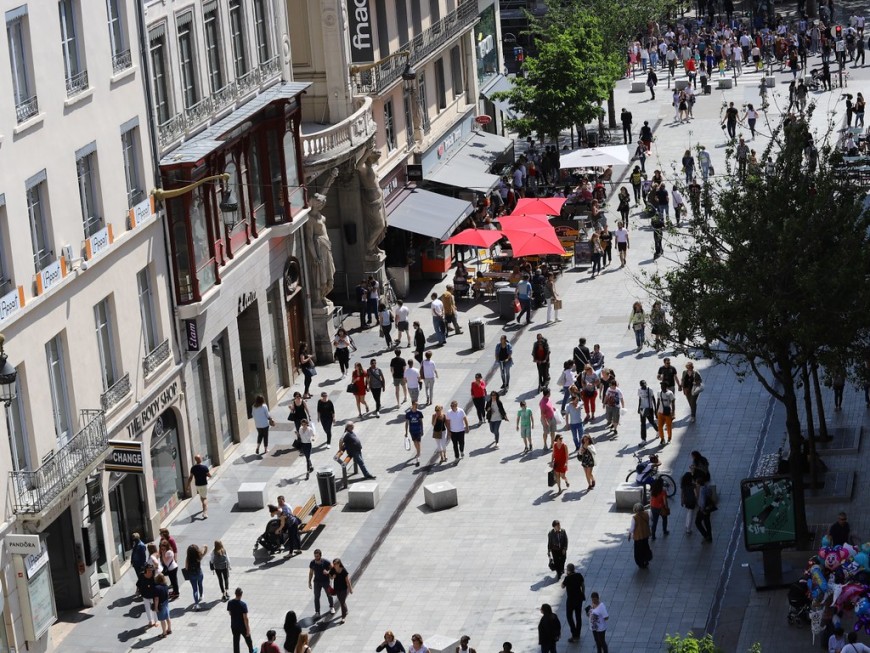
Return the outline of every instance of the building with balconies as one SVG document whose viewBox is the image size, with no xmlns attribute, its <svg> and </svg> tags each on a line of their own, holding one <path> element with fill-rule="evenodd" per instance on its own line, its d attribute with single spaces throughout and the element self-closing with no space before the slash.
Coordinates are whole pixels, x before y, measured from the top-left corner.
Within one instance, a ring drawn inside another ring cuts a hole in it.
<svg viewBox="0 0 870 653">
<path fill-rule="evenodd" d="M 477 193 L 489 193 L 498 180 L 489 170 L 500 156 L 512 157 L 512 141 L 483 131 L 475 120 L 480 89 L 478 56 L 497 52 L 483 68 L 498 73 L 497 3 L 490 0 L 287 0 L 294 79 L 311 82 L 303 109 L 303 160 L 308 193 L 323 192 L 326 203 L 322 209 L 336 267 L 333 300 L 356 307 L 355 286 L 370 273 L 384 280 L 386 265 L 401 296 L 412 278 L 443 275 L 450 264 L 450 251 L 437 242 L 460 224 L 470 212 Z M 326 334 L 317 343 L 318 355 L 331 356 Z M 488 16 L 491 34 L 477 34 L 474 28 Z"/>
<path fill-rule="evenodd" d="M 181 339 L 186 403 L 191 424 L 190 440 L 178 442 L 179 469 L 186 470 L 197 453 L 210 465 L 221 465 L 236 445 L 252 430 L 251 406 L 259 394 L 272 406 L 299 374 L 297 351 L 302 342 L 312 342 L 311 306 L 305 261 L 304 236 L 308 210 L 301 170 L 301 96 L 309 84 L 291 82 L 285 10 L 282 0 L 144 0 L 144 37 L 148 50 L 148 89 L 156 133 L 155 156 L 159 164 L 160 189 L 154 196 L 167 222 L 169 262 L 177 330 Z"/>
<path fill-rule="evenodd" d="M 163 226 L 146 191 L 154 185 L 148 110 L 136 27 L 141 2 L 130 0 L 32 2 L 24 0 L 2 0 L 6 40 L 0 47 L 0 86 L 5 90 L 0 101 L 0 325 L 9 362 L 17 371 L 16 386 L 5 407 L 6 429 L 0 467 L 6 482 L 0 485 L 4 513 L 0 529 L 0 581 L 3 617 L 0 621 L 0 650 L 45 650 L 54 612 L 93 604 L 102 584 L 114 582 L 130 548 L 132 531 L 151 532 L 154 522 L 181 498 L 182 488 L 169 471 L 175 463 L 168 454 L 157 458 L 139 455 L 139 474 L 103 473 L 112 438 L 124 438 L 141 449 L 145 428 L 168 440 L 185 430 L 185 410 L 179 410 L 179 354 L 172 322 Z"/>
</svg>

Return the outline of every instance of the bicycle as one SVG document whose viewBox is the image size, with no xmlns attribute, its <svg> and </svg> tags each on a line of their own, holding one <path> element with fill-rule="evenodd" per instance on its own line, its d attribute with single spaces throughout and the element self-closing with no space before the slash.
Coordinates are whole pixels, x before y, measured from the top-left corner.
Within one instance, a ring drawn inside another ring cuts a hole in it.
<svg viewBox="0 0 870 653">
<path fill-rule="evenodd" d="M 677 488 L 673 478 L 667 474 L 658 472 L 658 456 L 655 454 L 646 455 L 639 452 L 632 454 L 638 462 L 634 470 L 628 473 L 625 480 L 643 486 L 645 500 L 648 487 L 657 478 L 662 480 L 664 486 L 664 490 L 668 498 L 672 498 L 676 494 Z M 638 473 L 643 471 L 647 464 L 644 460 L 646 456 L 654 465 L 645 478 L 642 484 L 637 482 L 636 478 Z"/>
<path fill-rule="evenodd" d="M 388 308 L 392 308 L 397 302 L 397 298 L 395 293 L 389 280 L 384 282 L 382 296 L 388 307 Z"/>
</svg>

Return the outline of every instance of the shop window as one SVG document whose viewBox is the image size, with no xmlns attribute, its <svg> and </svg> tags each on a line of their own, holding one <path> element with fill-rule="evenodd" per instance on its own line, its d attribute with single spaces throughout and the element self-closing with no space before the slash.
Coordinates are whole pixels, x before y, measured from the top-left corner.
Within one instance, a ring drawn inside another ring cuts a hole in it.
<svg viewBox="0 0 870 653">
<path fill-rule="evenodd" d="M 264 180 L 260 158 L 260 149 L 256 133 L 251 139 L 247 155 L 248 171 L 248 184 L 250 203 L 256 234 L 266 227 L 266 215 L 265 194 L 263 190 Z"/>
<path fill-rule="evenodd" d="M 384 111 L 383 120 L 385 136 L 385 141 L 388 152 L 394 150 L 396 147 L 395 133 L 393 111 L 393 104 L 392 100 L 389 100 L 384 103 Z"/>
<path fill-rule="evenodd" d="M 151 460 L 152 482 L 154 487 L 155 503 L 161 517 L 165 517 L 178 503 L 184 492 L 184 472 L 181 463 L 178 428 L 174 410 L 170 409 L 160 415 L 156 421 L 152 431 L 151 442 Z"/>
<path fill-rule="evenodd" d="M 284 162 L 286 173 L 286 182 L 288 189 L 289 200 L 291 215 L 294 215 L 305 206 L 305 196 L 304 189 L 301 184 L 297 156 L 297 145 L 294 131 L 288 130 L 284 135 L 283 139 L 284 151 Z"/>
<path fill-rule="evenodd" d="M 444 67 L 444 62 L 443 58 L 440 58 L 435 61 L 435 78 L 436 94 L 438 102 L 439 111 L 445 109 L 447 105 L 446 92 L 445 72 Z"/>
<path fill-rule="evenodd" d="M 188 228 L 183 197 L 167 200 L 167 205 L 171 226 L 171 234 L 174 256 L 177 290 L 179 303 L 188 303 L 194 300 L 195 296 L 194 281 L 194 271 L 191 264 L 188 232 Z"/>
<path fill-rule="evenodd" d="M 190 205 L 190 217 L 192 248 L 196 267 L 196 277 L 200 296 L 204 294 L 216 284 L 216 276 L 208 226 L 208 218 L 203 199 L 203 191 L 201 187 L 192 194 Z"/>
<path fill-rule="evenodd" d="M 284 188 L 285 184 L 283 167 L 281 162 L 282 148 L 278 133 L 274 128 L 268 130 L 266 133 L 271 190 L 272 214 L 272 224 L 279 224 L 285 221 L 284 198 Z"/>
</svg>

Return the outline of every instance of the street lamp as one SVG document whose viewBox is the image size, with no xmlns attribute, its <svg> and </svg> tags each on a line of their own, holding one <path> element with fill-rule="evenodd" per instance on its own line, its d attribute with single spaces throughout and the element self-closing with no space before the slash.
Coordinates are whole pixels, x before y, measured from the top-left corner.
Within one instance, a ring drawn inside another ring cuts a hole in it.
<svg viewBox="0 0 870 653">
<path fill-rule="evenodd" d="M 221 191 L 221 199 L 219 203 L 219 208 L 222 214 L 222 221 L 227 230 L 231 231 L 237 223 L 236 217 L 236 213 L 238 209 L 238 202 L 234 195 L 232 190 L 222 185 Z"/>
<path fill-rule="evenodd" d="M 4 336 L 0 333 L 0 399 L 8 408 L 16 397 L 16 384 L 17 372 L 16 368 L 9 363 L 3 347 L 5 340 Z"/>
</svg>

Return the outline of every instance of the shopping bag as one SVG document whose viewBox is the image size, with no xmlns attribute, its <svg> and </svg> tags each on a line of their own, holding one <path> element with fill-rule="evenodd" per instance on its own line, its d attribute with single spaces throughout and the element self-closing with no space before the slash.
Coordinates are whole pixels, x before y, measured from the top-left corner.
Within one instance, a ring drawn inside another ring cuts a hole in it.
<svg viewBox="0 0 870 653">
<path fill-rule="evenodd" d="M 548 470 L 547 480 L 548 484 L 548 488 L 554 486 L 556 482 L 555 478 L 555 474 L 553 470 Z"/>
</svg>

